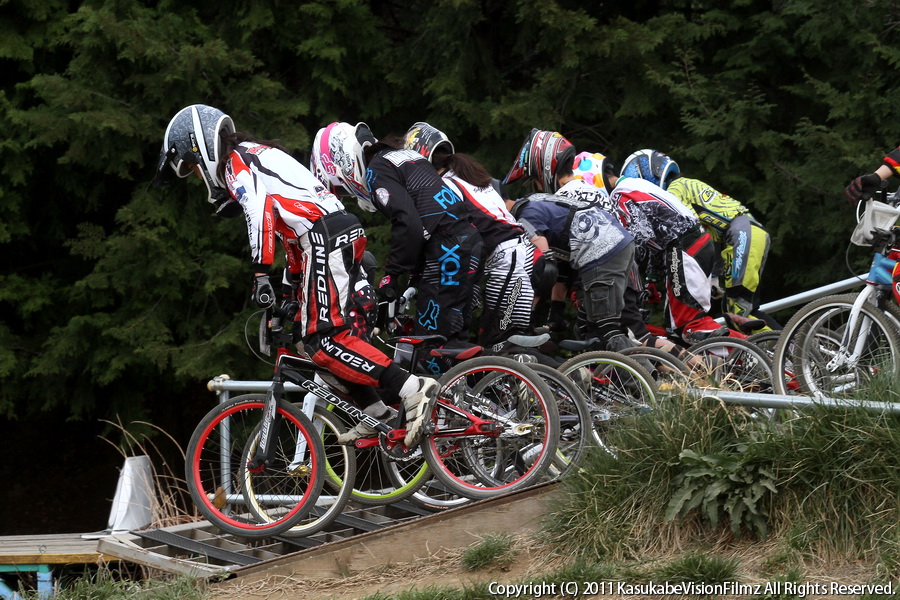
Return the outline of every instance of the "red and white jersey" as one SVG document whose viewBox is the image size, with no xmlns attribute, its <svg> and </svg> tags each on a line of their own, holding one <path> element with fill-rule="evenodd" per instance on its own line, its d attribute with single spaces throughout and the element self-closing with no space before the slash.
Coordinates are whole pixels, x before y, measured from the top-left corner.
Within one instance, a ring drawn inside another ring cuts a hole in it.
<svg viewBox="0 0 900 600">
<path fill-rule="evenodd" d="M 699 220 L 694 212 L 683 204 L 678 198 L 647 180 L 631 177 L 621 177 L 617 182 L 609 197 L 612 202 L 622 223 L 630 232 L 638 245 L 646 246 L 651 249 L 660 250 L 665 249 L 684 234 L 700 225 Z"/>
<path fill-rule="evenodd" d="M 225 179 L 229 192 L 242 207 L 246 220 L 253 265 L 271 266 L 275 260 L 275 238 L 280 236 L 285 244 L 296 244 L 310 229 L 313 223 L 326 214 L 344 210 L 342 203 L 304 166 L 288 154 L 278 149 L 252 142 L 242 142 L 228 157 L 225 173 Z M 288 250 L 289 264 L 297 258 Z M 290 264 L 292 273 L 299 265 Z"/>
<path fill-rule="evenodd" d="M 490 254 L 500 243 L 520 237 L 524 231 L 506 207 L 505 202 L 499 193 L 491 186 L 481 188 L 477 187 L 455 175 L 451 169 L 442 176 L 466 202 L 473 222 L 484 240 L 486 252 Z"/>
</svg>

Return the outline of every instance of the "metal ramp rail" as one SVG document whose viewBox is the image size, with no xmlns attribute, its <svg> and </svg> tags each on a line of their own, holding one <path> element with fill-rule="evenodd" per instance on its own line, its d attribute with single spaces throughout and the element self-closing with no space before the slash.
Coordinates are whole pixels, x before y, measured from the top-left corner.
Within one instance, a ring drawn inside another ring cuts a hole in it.
<svg viewBox="0 0 900 600">
<path fill-rule="evenodd" d="M 197 576 L 208 576 L 228 573 L 236 569 L 367 533 L 375 532 L 390 526 L 433 515 L 435 511 L 422 508 L 406 501 L 378 507 L 363 507 L 353 504 L 324 531 L 305 537 L 276 536 L 267 538 L 249 538 L 223 533 L 207 521 L 200 521 L 156 529 L 134 531 L 124 534 L 112 534 L 98 539 L 97 551 L 102 554 L 167 572 Z"/>
</svg>

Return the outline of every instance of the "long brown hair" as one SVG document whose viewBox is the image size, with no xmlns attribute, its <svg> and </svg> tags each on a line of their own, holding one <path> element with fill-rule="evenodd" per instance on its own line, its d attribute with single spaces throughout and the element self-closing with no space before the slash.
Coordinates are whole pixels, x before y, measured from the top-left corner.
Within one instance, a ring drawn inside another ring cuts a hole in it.
<svg viewBox="0 0 900 600">
<path fill-rule="evenodd" d="M 443 169 L 447 169 L 453 171 L 454 175 L 477 188 L 485 188 L 491 185 L 492 177 L 485 167 L 470 155 L 463 153 L 448 154 L 439 147 L 432 155 L 432 162 L 438 170 Z"/>
<path fill-rule="evenodd" d="M 366 147 L 364 150 L 364 155 L 367 165 L 375 155 L 380 151 L 386 149 L 400 150 L 404 148 L 403 139 L 396 135 L 389 135 L 380 139 L 375 143 Z"/>
</svg>

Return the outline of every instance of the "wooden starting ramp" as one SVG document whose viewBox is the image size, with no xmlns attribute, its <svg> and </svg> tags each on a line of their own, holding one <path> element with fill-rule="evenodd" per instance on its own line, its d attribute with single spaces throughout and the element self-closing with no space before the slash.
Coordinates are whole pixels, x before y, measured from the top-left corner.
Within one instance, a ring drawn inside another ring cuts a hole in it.
<svg viewBox="0 0 900 600">
<path fill-rule="evenodd" d="M 385 562 L 410 562 L 428 557 L 441 550 L 463 548 L 490 534 L 536 531 L 559 489 L 554 483 L 545 483 L 527 489 L 437 512 L 405 501 L 381 507 L 350 506 L 327 530 L 308 537 L 243 538 L 223 533 L 204 520 L 169 527 L 120 533 L 74 534 L 0 537 L 0 570 L 37 578 L 36 590 L 47 599 L 53 595 L 53 569 L 64 565 L 91 564 L 120 560 L 171 573 L 198 577 L 223 576 L 250 582 L 276 575 L 301 575 L 308 579 L 326 579 L 354 574 Z M 0 598 L 17 600 L 19 595 L 0 581 Z"/>
</svg>

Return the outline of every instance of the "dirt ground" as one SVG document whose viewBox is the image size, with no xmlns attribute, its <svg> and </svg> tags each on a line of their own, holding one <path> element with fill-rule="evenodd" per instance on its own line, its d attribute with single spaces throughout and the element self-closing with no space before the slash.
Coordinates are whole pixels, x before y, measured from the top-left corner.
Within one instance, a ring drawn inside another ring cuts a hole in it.
<svg viewBox="0 0 900 600">
<path fill-rule="evenodd" d="M 541 575 L 555 571 L 564 565 L 563 559 L 553 557 L 547 548 L 524 541 L 521 550 L 510 564 L 503 567 L 471 572 L 462 567 L 460 550 L 449 551 L 433 555 L 430 560 L 409 564 L 384 565 L 348 578 L 317 580 L 305 580 L 299 577 L 274 577 L 244 585 L 238 580 L 221 582 L 212 586 L 212 600 L 357 600 L 379 593 L 392 597 L 404 591 L 415 589 L 420 591 L 435 587 L 468 587 L 479 583 L 518 584 L 530 580 L 541 581 Z M 801 584 L 809 586 L 790 595 L 784 588 L 777 590 L 770 589 L 768 597 L 804 597 L 808 599 L 829 598 L 833 600 L 836 596 L 829 587 L 834 583 L 845 585 L 863 585 L 878 580 L 874 567 L 858 562 L 831 562 L 803 565 Z M 764 543 L 734 550 L 733 556 L 740 561 L 739 580 L 742 584 L 764 584 L 773 580 L 771 575 L 763 574 L 763 566 L 773 549 Z M 576 597 L 598 597 L 627 600 L 658 599 L 666 596 L 614 593 L 614 583 L 606 582 L 613 594 L 582 594 Z M 721 594 L 714 598 L 748 598 L 765 596 L 762 586 L 756 594 Z M 648 557 L 648 562 L 666 562 L 674 556 Z M 542 594 L 542 598 L 572 598 L 576 596 Z M 839 598 L 857 598 L 860 594 L 845 594 Z M 534 593 L 525 593 L 519 598 L 536 598 Z M 894 593 L 900 592 L 900 584 L 894 582 Z M 825 594 L 814 593 L 816 584 Z M 497 598 L 508 597 L 498 593 Z"/>
<path fill-rule="evenodd" d="M 512 563 L 500 568 L 477 571 L 468 571 L 461 566 L 461 550 L 442 552 L 434 555 L 427 562 L 421 561 L 411 564 L 394 564 L 371 569 L 351 577 L 336 579 L 305 580 L 299 577 L 273 577 L 244 586 L 239 580 L 222 582 L 212 587 L 212 599 L 217 600 L 274 600 L 280 598 L 295 600 L 355 600 L 379 593 L 394 595 L 413 588 L 424 590 L 430 587 L 464 587 L 483 582 L 515 583 L 547 571 L 546 557 L 536 547 L 530 546 L 519 552 Z"/>
</svg>

